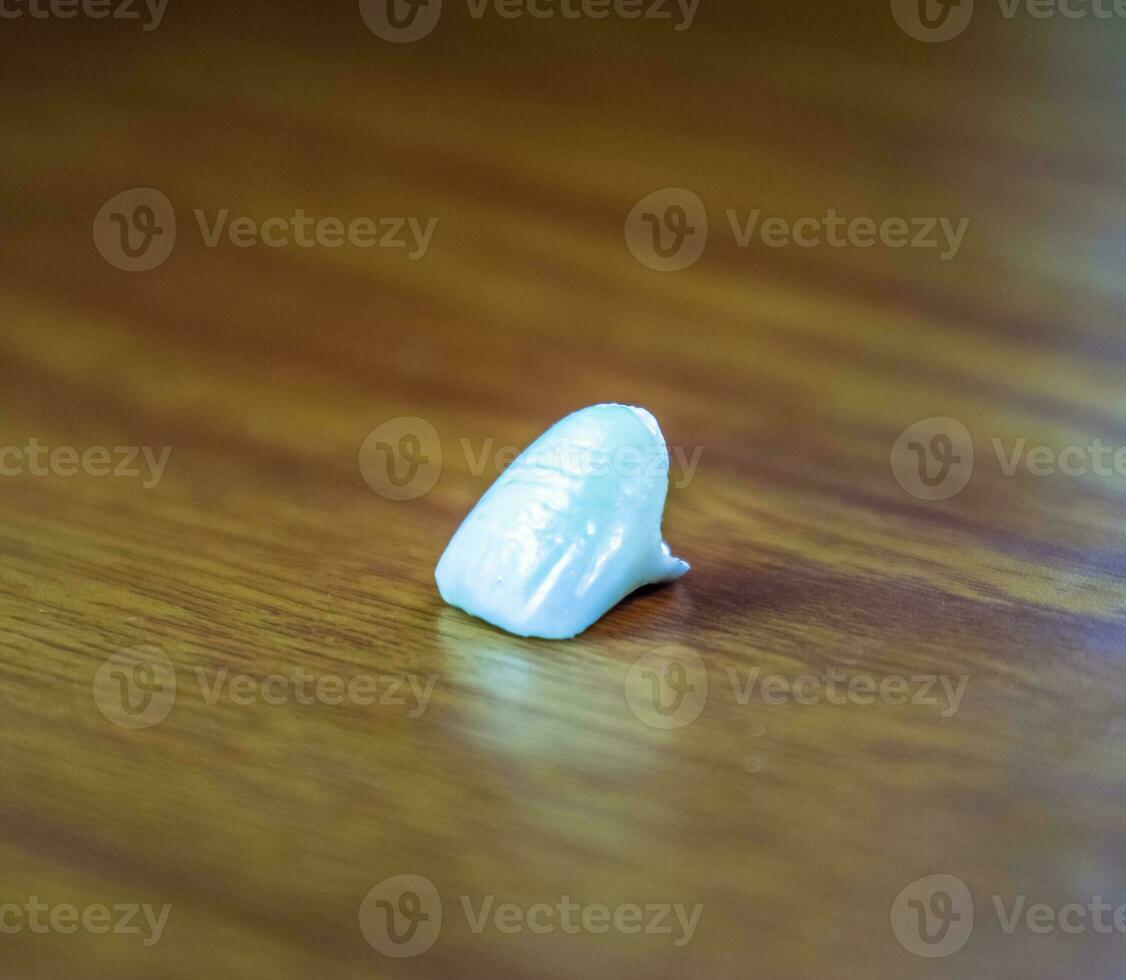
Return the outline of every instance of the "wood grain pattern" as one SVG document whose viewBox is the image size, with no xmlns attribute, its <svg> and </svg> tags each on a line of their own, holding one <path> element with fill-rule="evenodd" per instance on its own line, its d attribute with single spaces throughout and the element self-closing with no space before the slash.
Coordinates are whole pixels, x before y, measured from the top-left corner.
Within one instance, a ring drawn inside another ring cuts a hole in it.
<svg viewBox="0 0 1126 980">
<path fill-rule="evenodd" d="M 1126 167 L 1121 20 L 1007 18 L 981 2 L 965 35 L 937 45 L 907 38 L 882 4 L 767 4 L 739 12 L 704 1 L 690 30 L 657 21 L 475 18 L 450 0 L 432 37 L 397 45 L 373 36 L 352 5 L 177 6 L 154 32 L 114 20 L 1 21 L 0 447 L 172 447 L 163 476 L 0 476 L 0 902 L 171 904 L 167 927 L 153 946 L 132 935 L 0 933 L 4 977 L 407 977 L 1120 978 L 1126 936 L 1002 930 L 991 901 L 1126 903 L 1123 475 L 1005 474 L 993 446 L 1126 446 L 1123 226 Z M 431 571 L 449 535 L 497 471 L 472 464 L 482 447 L 521 447 L 567 411 L 606 399 L 647 405 L 699 468 L 669 494 L 665 535 L 694 571 L 672 587 L 643 591 L 572 643 L 515 639 L 441 605 Z M 206 246 L 192 211 L 237 216 L 436 217 L 430 249 Z M 769 217 L 968 217 L 963 247 L 947 261 L 925 248 L 736 245 L 725 211 Z M 474 930 L 461 902 L 703 905 L 694 935 Z M 687 187 L 705 202 L 711 229 L 702 259 L 682 272 L 657 273 L 632 258 L 622 231 L 628 213 L 651 191 Z M 93 216 L 115 193 L 156 187 L 176 206 L 176 247 L 159 269 L 129 274 L 103 261 L 91 239 Z M 903 887 L 935 872 L 962 878 L 975 900 L 974 935 L 953 957 L 926 960 L 897 942 L 888 917 Z M 910 424 L 936 415 L 960 419 L 972 436 L 976 464 L 966 489 L 942 502 L 912 497 L 891 476 L 891 447 Z M 442 474 L 429 494 L 398 502 L 371 491 L 356 462 L 363 439 L 387 418 L 425 418 L 440 435 Z M 357 917 L 369 889 L 396 874 L 424 875 L 442 896 L 442 934 L 421 956 L 391 959 L 366 942 Z M 753 672 L 795 679 L 834 670 L 849 678 L 940 676 L 966 685 L 959 704 L 832 703 L 738 695 Z M 92 693 L 103 661 L 134 647 L 158 648 L 175 668 L 176 701 L 165 721 L 134 731 L 110 722 Z M 631 711 L 631 665 L 670 644 L 700 656 L 708 699 L 694 722 L 662 731 Z M 291 686 L 277 704 L 206 694 L 219 677 L 294 677 L 433 679 L 426 708 L 406 684 L 386 703 L 299 703 Z"/>
</svg>

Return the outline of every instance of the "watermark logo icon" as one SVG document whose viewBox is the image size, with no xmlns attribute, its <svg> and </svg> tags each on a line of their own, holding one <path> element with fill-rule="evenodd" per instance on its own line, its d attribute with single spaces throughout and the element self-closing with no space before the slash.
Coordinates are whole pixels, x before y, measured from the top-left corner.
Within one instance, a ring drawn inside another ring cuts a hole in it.
<svg viewBox="0 0 1126 980">
<path fill-rule="evenodd" d="M 149 728 L 163 721 L 172 709 L 176 694 L 175 670 L 169 658 L 156 646 L 144 645 L 120 651 L 103 662 L 97 670 L 93 684 L 93 696 L 98 708 L 109 721 L 120 727 L 133 730 Z"/>
<path fill-rule="evenodd" d="M 643 723 L 656 729 L 669 730 L 682 727 L 695 721 L 703 711 L 708 695 L 708 682 L 707 671 L 702 659 L 695 651 L 680 645 L 670 644 L 649 652 L 638 659 L 627 672 L 625 684 L 625 698 L 630 711 Z"/>
<path fill-rule="evenodd" d="M 943 958 L 958 952 L 966 945 L 973 931 L 974 910 L 972 897 L 966 884 L 954 875 L 936 874 L 919 878 L 908 885 L 901 891 L 892 904 L 890 916 L 891 927 L 897 939 L 904 948 L 918 956 L 926 958 Z"/>
<path fill-rule="evenodd" d="M 396 417 L 383 423 L 369 433 L 362 443 L 359 453 L 359 466 L 363 478 L 374 491 L 389 499 L 401 501 L 418 498 L 431 490 L 439 478 L 442 462 L 442 452 L 440 439 L 434 426 L 427 421 L 417 417 Z"/>
<path fill-rule="evenodd" d="M 442 921 L 442 905 L 440 895 L 432 882 L 423 876 L 412 874 L 403 874 L 383 880 L 364 897 L 359 910 L 359 922 L 362 933 L 369 944 L 380 953 L 395 958 L 414 957 L 427 951 L 436 941 L 440 933 Z"/>
<path fill-rule="evenodd" d="M 654 192 L 637 203 L 629 214 L 625 226 L 625 235 L 628 247 L 635 258 L 645 266 L 656 271 L 678 271 L 693 265 L 703 254 L 708 239 L 708 215 L 702 200 L 693 192 L 684 188 L 671 187 Z"/>
<path fill-rule="evenodd" d="M 974 459 L 973 441 L 967 428 L 958 420 L 948 417 L 931 417 L 914 423 L 901 433 L 892 447 L 890 458 L 892 472 L 900 487 L 916 498 L 930 501 L 945 500 L 961 492 L 968 483 L 973 471 Z"/>
<path fill-rule="evenodd" d="M 912 38 L 928 43 L 936 43 L 948 41 L 960 35 L 967 27 L 973 14 L 974 0 L 891 0 L 892 13 L 899 27 Z"/>
<path fill-rule="evenodd" d="M 169 199 L 161 192 L 152 188 L 133 188 L 115 195 L 101 207 L 93 222 L 93 239 L 98 252 L 108 263 L 121 270 L 131 272 L 150 271 L 165 262 L 173 250 L 176 237 L 176 223 L 175 212 Z"/>
<path fill-rule="evenodd" d="M 409 43 L 425 37 L 431 33 L 439 21 L 442 10 L 442 0 L 359 0 L 360 13 L 367 27 L 375 34 L 385 40 L 397 43 Z"/>
</svg>

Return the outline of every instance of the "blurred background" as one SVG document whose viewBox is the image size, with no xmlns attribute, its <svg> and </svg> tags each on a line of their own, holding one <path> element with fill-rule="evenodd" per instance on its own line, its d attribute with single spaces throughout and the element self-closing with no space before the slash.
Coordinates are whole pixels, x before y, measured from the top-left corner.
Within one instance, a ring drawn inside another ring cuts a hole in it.
<svg viewBox="0 0 1126 980">
<path fill-rule="evenodd" d="M 1122 978 L 1126 955 L 1123 711 L 1125 398 L 1126 218 L 1126 11 L 1108 0 L 721 4 L 717 0 L 260 3 L 0 0 L 0 958 L 9 977 L 439 977 Z M 431 571 L 451 533 L 510 457 L 568 411 L 607 400 L 647 406 L 674 450 L 665 535 L 694 571 L 674 587 L 644 591 L 569 644 L 515 639 L 440 604 Z M 530 929 L 529 909 L 564 899 L 611 909 L 669 904 L 669 932 L 624 926 Z M 704 698 L 670 727 L 639 700 L 638 669 L 684 667 Z M 904 679 L 923 700 L 828 701 L 826 675 Z M 84 908 L 135 904 L 167 919 L 132 934 L 80 919 Z M 307 704 L 296 694 L 297 675 L 376 680 L 375 702 L 320 687 Z M 33 929 L 32 900 L 77 908 L 81 928 L 62 916 Z M 486 902 L 515 904 L 517 928 L 478 918 Z M 772 700 L 745 685 L 772 673 L 792 691 Z M 1054 911 L 1043 931 L 1011 911 L 1039 903 Z M 816 704 L 792 695 L 801 676 L 818 677 Z"/>
</svg>

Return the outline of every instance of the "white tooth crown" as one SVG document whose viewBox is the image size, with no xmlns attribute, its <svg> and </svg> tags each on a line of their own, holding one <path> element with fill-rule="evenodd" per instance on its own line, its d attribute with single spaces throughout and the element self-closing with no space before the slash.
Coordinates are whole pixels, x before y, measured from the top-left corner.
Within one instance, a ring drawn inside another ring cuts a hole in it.
<svg viewBox="0 0 1126 980">
<path fill-rule="evenodd" d="M 624 597 L 645 584 L 676 579 L 689 570 L 689 564 L 672 556 L 660 530 L 667 490 L 669 463 L 667 448 L 655 418 L 643 408 L 604 403 L 581 410 L 559 421 L 523 452 L 491 486 L 451 539 L 434 573 L 441 596 L 448 603 L 515 634 L 553 639 L 569 638 L 585 630 Z"/>
</svg>

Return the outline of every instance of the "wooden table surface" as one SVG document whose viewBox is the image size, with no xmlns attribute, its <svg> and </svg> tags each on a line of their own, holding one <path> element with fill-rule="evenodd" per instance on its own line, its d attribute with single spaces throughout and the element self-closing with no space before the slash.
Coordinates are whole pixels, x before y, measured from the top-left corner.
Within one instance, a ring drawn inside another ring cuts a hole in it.
<svg viewBox="0 0 1126 980">
<path fill-rule="evenodd" d="M 159 22 L 30 16 L 0 21 L 0 467 L 0 972 L 6 978 L 897 978 L 1121 980 L 1126 954 L 1126 849 L 1126 520 L 1125 332 L 1126 100 L 1122 18 L 1013 15 L 981 0 L 960 37 L 929 44 L 900 29 L 886 3 L 766 3 L 740 12 L 703 0 L 693 19 L 506 18 L 449 1 L 431 35 L 397 44 L 368 29 L 356 5 L 186 5 L 173 0 Z M 605 400 L 645 405 L 675 451 L 664 533 L 694 568 L 681 582 L 638 594 L 571 643 L 513 638 L 442 604 L 432 574 L 446 540 L 510 455 L 567 412 Z M 801 244 L 794 221 L 816 234 L 830 212 L 850 219 L 969 222 L 956 248 L 853 242 Z M 296 243 L 296 211 L 317 220 L 372 218 L 383 245 Z M 685 200 L 685 268 L 664 272 L 646 231 L 674 232 Z M 224 213 L 249 235 L 247 247 L 208 237 Z M 175 213 L 145 212 L 133 188 L 159 190 Z M 295 237 L 279 248 L 253 237 L 268 218 Z M 775 230 L 739 243 L 754 208 Z M 407 454 L 389 474 L 376 442 Z"/>
</svg>

